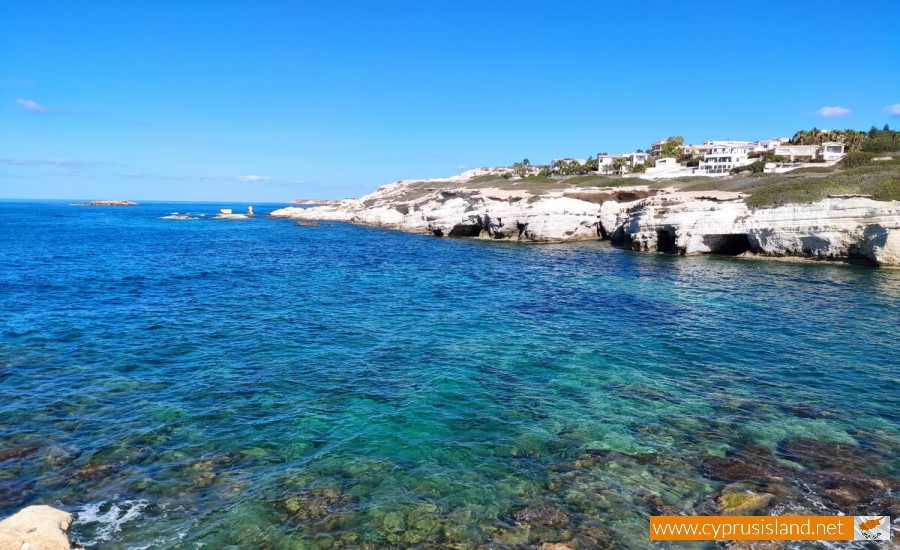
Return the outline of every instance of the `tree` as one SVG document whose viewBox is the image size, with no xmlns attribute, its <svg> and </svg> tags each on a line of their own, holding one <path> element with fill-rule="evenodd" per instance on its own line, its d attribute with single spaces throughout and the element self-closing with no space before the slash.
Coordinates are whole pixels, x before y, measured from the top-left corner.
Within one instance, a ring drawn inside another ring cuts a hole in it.
<svg viewBox="0 0 900 550">
<path fill-rule="evenodd" d="M 865 133 L 849 129 L 848 129 L 841 133 L 844 135 L 837 136 L 833 141 L 840 141 L 844 142 L 848 151 L 856 151 L 860 149 L 863 141 L 866 137 Z"/>
<path fill-rule="evenodd" d="M 642 163 L 643 164 L 637 164 L 632 167 L 631 166 L 631 171 L 635 173 L 645 173 L 647 169 L 647 168 L 646 164 Z"/>
<path fill-rule="evenodd" d="M 531 164 L 529 160 L 526 158 L 521 161 L 513 164 L 513 171 L 517 176 L 521 177 L 525 177 Z"/>
<path fill-rule="evenodd" d="M 615 158 L 611 164 L 612 171 L 616 173 L 621 173 L 627 164 L 627 160 L 621 157 L 617 157 L 619 158 Z"/>
<path fill-rule="evenodd" d="M 677 136 L 672 136 L 667 139 L 664 145 L 660 157 L 677 157 L 679 151 L 679 147 L 684 144 L 684 137 L 679 135 Z"/>
<path fill-rule="evenodd" d="M 891 130 L 888 124 L 886 123 L 884 126 L 882 131 L 886 133 L 891 131 Z"/>
</svg>

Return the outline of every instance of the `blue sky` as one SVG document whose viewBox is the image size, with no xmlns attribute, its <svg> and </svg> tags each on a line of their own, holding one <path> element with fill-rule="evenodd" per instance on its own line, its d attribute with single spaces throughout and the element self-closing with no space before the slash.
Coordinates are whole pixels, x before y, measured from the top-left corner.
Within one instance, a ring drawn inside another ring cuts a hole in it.
<svg viewBox="0 0 900 550">
<path fill-rule="evenodd" d="M 854 3 L 824 1 L 767 3 L 651 2 L 618 3 L 571 1 L 526 2 L 216 1 L 172 2 L 34 0 L 0 3 L 0 198 L 103 198 L 262 201 L 355 196 L 396 179 L 450 175 L 471 167 L 509 164 L 524 157 L 541 164 L 554 157 L 630 151 L 672 134 L 683 134 L 690 143 L 713 139 L 757 139 L 788 135 L 801 128 L 900 126 L 900 72 L 900 3 L 894 0 Z"/>
</svg>

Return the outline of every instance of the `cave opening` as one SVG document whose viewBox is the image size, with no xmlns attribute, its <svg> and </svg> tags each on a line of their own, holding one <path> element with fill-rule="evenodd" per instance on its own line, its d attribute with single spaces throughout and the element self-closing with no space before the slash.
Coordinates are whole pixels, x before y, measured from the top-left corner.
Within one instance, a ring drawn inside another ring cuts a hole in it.
<svg viewBox="0 0 900 550">
<path fill-rule="evenodd" d="M 449 236 L 454 237 L 478 237 L 482 230 L 481 225 L 473 224 L 457 224 L 450 230 Z"/>
<path fill-rule="evenodd" d="M 706 235 L 703 242 L 709 247 L 711 254 L 732 255 L 739 255 L 752 250 L 752 247 L 748 235 L 743 234 L 728 234 Z"/>
<path fill-rule="evenodd" d="M 670 232 L 669 230 L 657 230 L 657 251 L 665 253 L 675 253 L 675 237 L 674 232 Z"/>
</svg>

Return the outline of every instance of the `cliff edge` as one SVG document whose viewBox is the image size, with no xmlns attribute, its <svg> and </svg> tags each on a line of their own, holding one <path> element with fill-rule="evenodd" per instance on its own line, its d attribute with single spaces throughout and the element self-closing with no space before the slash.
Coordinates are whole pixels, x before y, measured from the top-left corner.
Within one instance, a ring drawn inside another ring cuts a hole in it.
<svg viewBox="0 0 900 550">
<path fill-rule="evenodd" d="M 393 228 L 430 235 L 538 242 L 607 239 L 616 247 L 642 252 L 662 252 L 685 255 L 696 254 L 750 255 L 847 261 L 880 266 L 900 266 L 900 201 L 875 200 L 864 195 L 832 196 L 814 202 L 762 207 L 748 206 L 748 194 L 738 191 L 691 191 L 675 187 L 655 188 L 648 185 L 605 187 L 563 187 L 558 181 L 555 188 L 481 187 L 458 182 L 450 184 L 423 180 L 398 182 L 382 187 L 370 195 L 309 208 L 289 207 L 273 211 L 270 216 L 306 220 L 330 220 Z"/>
</svg>

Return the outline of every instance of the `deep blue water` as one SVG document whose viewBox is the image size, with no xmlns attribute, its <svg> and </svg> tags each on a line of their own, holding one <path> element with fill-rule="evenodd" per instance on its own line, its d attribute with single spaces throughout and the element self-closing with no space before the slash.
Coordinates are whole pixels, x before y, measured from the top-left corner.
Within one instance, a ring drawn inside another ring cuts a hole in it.
<svg viewBox="0 0 900 550">
<path fill-rule="evenodd" d="M 149 203 L 138 207 L 79 207 L 60 202 L 3 202 L 0 210 L 0 517 L 28 504 L 47 503 L 75 512 L 74 536 L 91 548 L 253 548 L 510 547 L 569 540 L 575 546 L 647 547 L 647 519 L 656 505 L 698 514 L 730 480 L 710 473 L 705 461 L 753 448 L 767 468 L 782 467 L 778 509 L 841 512 L 820 472 L 835 469 L 828 456 L 846 456 L 841 472 L 884 480 L 896 492 L 900 465 L 900 271 L 715 257 L 677 257 L 619 251 L 599 242 L 558 245 L 526 245 L 435 238 L 345 224 L 305 227 L 260 216 L 250 221 L 160 219 L 172 211 L 212 214 L 222 205 Z M 563 521 L 531 521 L 515 514 L 524 508 L 563 511 Z M 859 506 L 896 506 L 889 491 L 866 494 Z M 750 479 L 754 489 L 776 492 L 773 483 Z M 261 215 L 275 206 L 254 205 Z"/>
</svg>

